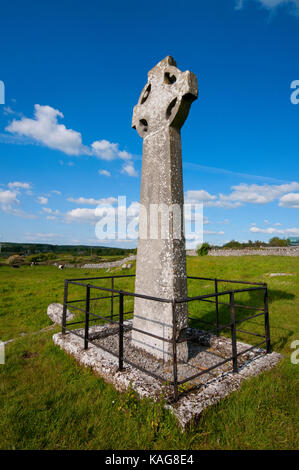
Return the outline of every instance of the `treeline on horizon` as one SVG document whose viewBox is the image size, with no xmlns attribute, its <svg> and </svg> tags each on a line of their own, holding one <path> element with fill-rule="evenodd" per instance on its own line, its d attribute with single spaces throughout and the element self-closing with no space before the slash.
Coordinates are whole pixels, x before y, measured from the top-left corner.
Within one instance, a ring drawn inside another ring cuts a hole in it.
<svg viewBox="0 0 299 470">
<path fill-rule="evenodd" d="M 268 243 L 257 240 L 255 241 L 250 240 L 247 242 L 239 242 L 235 240 L 231 240 L 231 241 L 224 244 L 221 248 L 249 248 L 270 247 L 286 247 L 291 245 L 291 240 L 287 238 L 288 239 L 284 238 L 274 237 L 270 239 Z"/>
<path fill-rule="evenodd" d="M 88 256 L 92 255 L 103 256 L 111 256 L 124 255 L 132 253 L 135 253 L 136 249 L 130 249 L 114 247 L 78 245 L 60 245 L 44 244 L 22 243 L 14 243 L 6 242 L 4 243 L 0 242 L 1 250 L 0 256 L 6 257 L 15 254 L 23 255 L 27 256 L 39 253 L 67 254 L 75 256 Z"/>
<path fill-rule="evenodd" d="M 95 255 L 100 256 L 111 256 L 124 255 L 132 253 L 136 253 L 136 248 L 125 248 L 100 246 L 82 245 L 58 245 L 39 243 L 22 243 L 0 242 L 0 256 L 5 256 L 13 254 L 28 255 L 40 253 L 67 254 L 78 256 L 78 255 L 85 256 Z M 284 247 L 292 245 L 290 239 L 286 238 L 273 237 L 267 242 L 256 240 L 257 241 L 240 242 L 236 240 L 232 240 L 220 246 L 216 246 L 209 243 L 205 243 L 206 246 L 217 248 L 254 248 L 271 246 L 269 247 Z"/>
</svg>

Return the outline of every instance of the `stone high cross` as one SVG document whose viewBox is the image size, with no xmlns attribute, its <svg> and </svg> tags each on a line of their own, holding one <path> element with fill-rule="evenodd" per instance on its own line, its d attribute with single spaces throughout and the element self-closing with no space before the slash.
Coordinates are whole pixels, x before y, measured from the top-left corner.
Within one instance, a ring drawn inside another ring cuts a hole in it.
<svg viewBox="0 0 299 470">
<path fill-rule="evenodd" d="M 142 209 L 139 216 L 139 234 L 137 255 L 135 293 L 170 299 L 187 297 L 186 259 L 183 219 L 183 206 L 184 202 L 180 129 L 188 115 L 191 104 L 198 96 L 196 75 L 188 71 L 182 72 L 176 67 L 176 63 L 171 56 L 168 56 L 148 72 L 148 81 L 141 94 L 138 103 L 134 108 L 132 126 L 143 139 L 143 154 L 140 205 Z M 135 297 L 133 327 L 167 339 L 171 339 L 173 330 L 172 304 L 159 302 Z M 166 361 L 171 359 L 172 351 L 171 343 L 154 338 L 133 330 L 132 339 L 134 345 Z M 178 337 L 182 337 L 186 332 L 188 317 L 187 304 L 176 304 L 177 332 Z M 158 231 L 152 230 L 152 208 L 166 208 L 168 236 L 161 235 L 161 216 L 156 218 Z M 177 355 L 180 359 L 187 360 L 187 342 L 178 343 Z M 179 208 L 179 222 L 175 217 L 173 208 Z"/>
</svg>

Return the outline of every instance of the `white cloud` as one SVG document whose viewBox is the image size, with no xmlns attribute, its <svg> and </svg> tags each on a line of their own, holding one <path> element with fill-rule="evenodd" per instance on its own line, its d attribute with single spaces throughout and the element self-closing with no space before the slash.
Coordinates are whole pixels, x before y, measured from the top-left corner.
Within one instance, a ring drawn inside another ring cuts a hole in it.
<svg viewBox="0 0 299 470">
<path fill-rule="evenodd" d="M 254 1 L 255 3 L 259 4 L 266 9 L 270 10 L 274 10 L 278 8 L 279 7 L 284 6 L 288 7 L 288 12 L 298 14 L 299 12 L 299 0 L 237 0 L 236 7 L 236 9 L 242 9 L 245 5 L 247 3 L 250 1 Z"/>
<path fill-rule="evenodd" d="M 218 201 L 210 201 L 205 203 L 205 206 L 216 207 L 225 208 L 230 209 L 240 207 L 242 204 L 239 202 L 233 202 L 221 200 L 216 200 Z"/>
<path fill-rule="evenodd" d="M 96 209 L 82 208 L 77 208 L 67 212 L 66 217 L 66 221 L 68 222 L 89 223 L 96 223 L 100 216 L 96 216 Z"/>
<path fill-rule="evenodd" d="M 3 114 L 6 115 L 11 115 L 22 116 L 22 113 L 17 112 L 9 106 L 5 106 L 3 109 Z"/>
<path fill-rule="evenodd" d="M 119 150 L 118 149 L 118 144 L 116 143 L 110 143 L 109 141 L 105 140 L 100 140 L 102 141 L 97 141 L 93 142 L 91 146 L 95 155 L 98 157 L 108 161 L 112 160 L 116 158 L 117 158 Z"/>
<path fill-rule="evenodd" d="M 261 185 L 253 184 L 249 185 L 244 183 L 237 185 L 231 187 L 232 192 L 228 194 L 213 195 L 204 190 L 188 190 L 185 195 L 185 203 L 202 203 L 207 207 L 220 207 L 229 209 L 239 207 L 245 204 L 266 204 L 280 198 L 279 206 L 293 207 L 298 208 L 299 200 L 299 193 L 283 194 L 299 190 L 299 183 L 297 182 L 285 183 L 287 184 L 273 185 L 267 184 Z"/>
<path fill-rule="evenodd" d="M 111 175 L 110 171 L 104 170 L 100 170 L 98 171 L 99 175 L 103 175 L 107 177 L 110 177 Z"/>
<path fill-rule="evenodd" d="M 0 189 L 0 203 L 2 207 L 3 208 L 7 208 L 11 207 L 12 204 L 18 204 L 19 202 L 17 198 L 17 193 L 13 191 L 9 190 L 4 190 Z"/>
<path fill-rule="evenodd" d="M 132 157 L 132 155 L 126 151 L 119 151 L 118 155 L 119 157 L 120 158 L 124 160 L 130 160 Z"/>
<path fill-rule="evenodd" d="M 78 132 L 71 129 L 67 129 L 64 124 L 59 124 L 57 119 L 65 117 L 60 111 L 49 106 L 42 106 L 38 104 L 34 104 L 34 118 L 32 119 L 24 117 L 19 120 L 14 120 L 6 127 L 6 131 L 23 136 L 29 137 L 46 146 L 53 149 L 59 150 L 69 155 L 77 155 L 86 153 L 87 149 L 83 146 L 81 133 Z"/>
<path fill-rule="evenodd" d="M 117 200 L 115 197 L 111 197 L 99 199 L 89 198 L 80 197 L 75 199 L 71 197 L 67 199 L 67 201 L 78 204 L 96 205 L 103 204 L 113 204 L 118 201 Z"/>
<path fill-rule="evenodd" d="M 56 190 L 52 190 L 51 193 L 58 195 L 61 195 L 61 191 Z"/>
<path fill-rule="evenodd" d="M 283 194 L 293 190 L 299 190 L 299 182 L 293 182 L 285 184 L 277 185 L 270 185 L 266 184 L 262 185 L 258 185 L 254 184 L 250 185 L 242 183 L 241 185 L 232 186 L 233 192 L 228 195 L 220 194 L 220 201 L 237 201 L 241 203 L 265 204 L 273 201 L 283 195 Z"/>
<path fill-rule="evenodd" d="M 27 233 L 29 232 L 25 233 L 25 236 L 28 241 L 37 241 L 39 240 L 44 241 L 48 241 L 57 238 L 63 238 L 63 235 L 54 233 Z"/>
<path fill-rule="evenodd" d="M 18 205 L 19 204 L 19 200 L 17 198 L 17 191 L 5 190 L 0 189 L 0 205 L 3 211 L 9 214 L 19 217 L 23 218 L 30 219 L 36 218 L 36 216 L 34 215 L 21 210 L 21 209 L 13 207 L 14 205 Z"/>
<path fill-rule="evenodd" d="M 280 229 L 272 227 L 264 228 L 255 227 L 251 227 L 250 230 L 250 232 L 256 233 L 275 234 L 286 235 L 290 235 L 299 236 L 299 228 L 294 228 Z"/>
<path fill-rule="evenodd" d="M 48 199 L 47 197 L 39 196 L 37 198 L 37 202 L 42 205 L 46 205 L 48 203 Z"/>
<path fill-rule="evenodd" d="M 123 165 L 122 172 L 128 175 L 129 176 L 133 177 L 137 177 L 138 176 L 138 172 L 136 170 L 133 165 L 134 164 L 130 162 Z"/>
<path fill-rule="evenodd" d="M 92 154 L 99 158 L 104 159 L 102 160 L 110 161 L 118 158 L 126 160 L 131 160 L 132 156 L 129 152 L 119 150 L 119 144 L 110 142 L 106 140 L 99 140 L 92 143 L 91 146 L 92 150 Z"/>
<path fill-rule="evenodd" d="M 122 172 L 132 176 L 138 176 L 131 161 L 132 155 L 128 152 L 119 148 L 119 144 L 110 142 L 104 139 L 95 141 L 89 146 L 83 145 L 81 133 L 69 128 L 57 121 L 64 118 L 62 112 L 47 105 L 34 104 L 34 118 L 21 117 L 20 119 L 15 119 L 4 129 L 17 137 L 30 139 L 49 148 L 60 151 L 71 156 L 86 155 L 93 156 L 108 161 L 118 159 L 125 160 L 126 164 L 123 165 Z M 111 172 L 103 170 L 99 173 L 109 177 Z M 74 166 L 74 162 L 67 162 L 67 166 Z M 60 165 L 64 165 L 63 160 L 59 160 Z"/>
<path fill-rule="evenodd" d="M 188 190 L 185 195 L 185 203 L 195 204 L 198 203 L 203 203 L 207 207 L 216 207 L 229 208 L 227 209 L 238 207 L 242 204 L 239 202 L 233 202 L 222 200 L 217 199 L 217 195 L 213 195 L 204 190 Z"/>
<path fill-rule="evenodd" d="M 4 208 L 5 212 L 18 217 L 26 219 L 35 219 L 37 216 L 33 214 L 29 213 L 26 212 L 20 209 L 9 207 L 11 208 Z"/>
<path fill-rule="evenodd" d="M 54 210 L 50 208 L 43 207 L 42 210 L 48 214 L 57 215 L 61 214 L 60 213 L 59 210 Z"/>
<path fill-rule="evenodd" d="M 7 106 L 3 108 L 3 114 L 7 115 L 11 114 L 14 114 L 15 113 L 14 110 L 9 106 Z"/>
<path fill-rule="evenodd" d="M 293 208 L 299 209 L 299 193 L 288 193 L 281 197 L 279 202 L 279 206 Z"/>
<path fill-rule="evenodd" d="M 226 233 L 223 231 L 218 231 L 204 230 L 203 233 L 207 235 L 223 235 Z"/>
<path fill-rule="evenodd" d="M 11 182 L 7 184 L 10 189 L 29 189 L 31 188 L 31 184 L 26 182 Z"/>
<path fill-rule="evenodd" d="M 203 203 L 217 199 L 217 197 L 211 194 L 204 190 L 190 190 L 186 192 L 186 202 L 201 202 Z"/>
</svg>

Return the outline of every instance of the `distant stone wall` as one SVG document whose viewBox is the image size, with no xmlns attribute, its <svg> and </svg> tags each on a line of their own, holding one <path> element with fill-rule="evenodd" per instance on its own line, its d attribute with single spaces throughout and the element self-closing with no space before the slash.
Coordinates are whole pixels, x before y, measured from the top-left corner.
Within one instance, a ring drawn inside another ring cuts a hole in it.
<svg viewBox="0 0 299 470">
<path fill-rule="evenodd" d="M 85 264 L 81 266 L 81 268 L 88 269 L 103 269 L 107 268 L 120 267 L 124 264 L 128 262 L 136 259 L 136 255 L 131 255 L 130 257 L 124 258 L 120 260 L 110 262 L 106 262 L 94 264 Z"/>
<path fill-rule="evenodd" d="M 246 256 L 250 255 L 267 256 L 271 255 L 272 256 L 299 256 L 299 247 L 263 247 L 259 248 L 255 248 L 235 249 L 213 249 L 209 251 L 208 256 Z"/>
</svg>

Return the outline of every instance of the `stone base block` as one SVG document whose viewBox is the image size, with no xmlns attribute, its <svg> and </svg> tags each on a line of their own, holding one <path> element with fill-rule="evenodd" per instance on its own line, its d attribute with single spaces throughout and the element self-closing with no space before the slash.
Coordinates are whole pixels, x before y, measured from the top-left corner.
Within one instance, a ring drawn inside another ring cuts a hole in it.
<svg viewBox="0 0 299 470">
<path fill-rule="evenodd" d="M 182 393 L 178 401 L 174 404 L 172 399 L 173 395 L 171 387 L 128 364 L 124 363 L 125 368 L 122 372 L 118 371 L 118 358 L 96 346 L 102 345 L 116 354 L 118 350 L 118 328 L 110 325 L 90 327 L 90 339 L 95 344 L 89 344 L 89 349 L 84 351 L 84 340 L 70 333 L 63 335 L 59 332 L 53 336 L 54 343 L 71 355 L 82 365 L 89 367 L 106 381 L 113 384 L 118 391 L 126 391 L 131 385 L 140 397 L 146 397 L 161 401 L 161 396 L 165 397 L 165 407 L 171 410 L 176 417 L 180 426 L 184 428 L 193 420 L 197 419 L 205 408 L 216 403 L 240 387 L 243 381 L 275 366 L 282 356 L 277 353 L 265 354 L 265 350 L 256 348 L 238 357 L 239 371 L 235 375 L 232 371 L 232 365 L 230 361 L 208 373 L 205 373 L 196 379 L 186 383 L 178 388 Z M 231 357 L 231 343 L 229 339 L 222 337 L 217 337 L 207 332 L 193 329 L 188 329 L 189 334 L 198 338 L 188 344 L 188 361 L 178 363 L 178 379 L 181 380 L 194 374 L 198 371 L 203 371 L 227 357 Z M 164 362 L 149 354 L 134 347 L 131 340 L 131 321 L 126 321 L 125 325 L 124 348 L 124 357 L 142 367 L 162 376 L 166 381 L 172 379 L 172 368 Z M 238 341 L 237 346 L 238 352 L 244 351 L 251 346 Z M 84 336 L 84 329 L 79 329 L 76 333 Z"/>
</svg>

